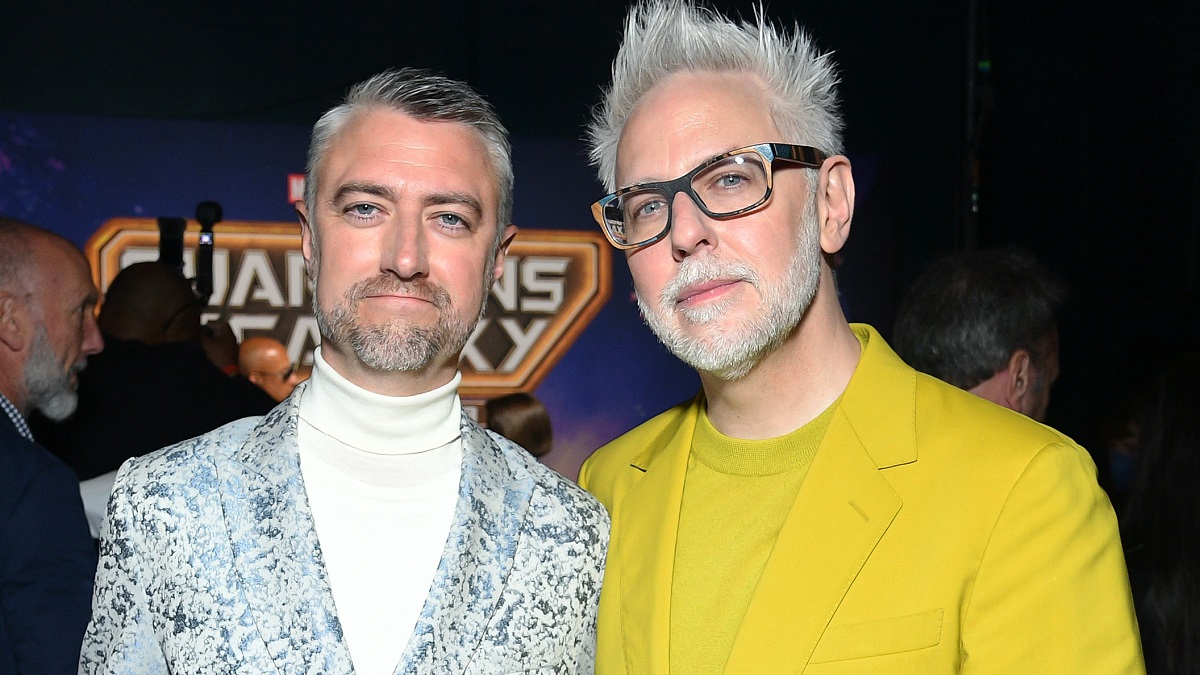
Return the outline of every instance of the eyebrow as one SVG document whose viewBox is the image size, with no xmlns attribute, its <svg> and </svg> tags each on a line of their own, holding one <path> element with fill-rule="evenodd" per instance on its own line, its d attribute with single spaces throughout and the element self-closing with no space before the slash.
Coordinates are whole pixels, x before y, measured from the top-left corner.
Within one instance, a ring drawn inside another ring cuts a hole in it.
<svg viewBox="0 0 1200 675">
<path fill-rule="evenodd" d="M 378 197 L 395 202 L 399 200 L 395 192 L 387 186 L 375 183 L 361 182 L 350 182 L 340 186 L 328 202 L 332 205 L 340 204 L 349 194 L 364 194 Z M 481 217 L 483 213 L 483 207 L 479 199 L 468 193 L 451 191 L 429 194 L 424 197 L 422 205 L 426 207 L 446 205 L 462 205 L 472 210 L 477 217 Z"/>
<path fill-rule="evenodd" d="M 734 146 L 726 150 L 712 154 L 702 155 L 692 163 L 690 164 L 690 168 L 681 175 L 673 178 L 653 178 L 640 180 L 617 186 L 617 190 L 638 186 L 666 183 L 676 180 L 689 172 L 702 165 L 735 150 L 754 146 Z"/>
<path fill-rule="evenodd" d="M 428 195 L 424 198 L 423 205 L 427 207 L 433 206 L 450 205 L 459 205 L 464 206 L 472 210 L 476 217 L 482 217 L 483 209 L 481 202 L 474 196 L 466 193 L 458 192 L 441 192 Z"/>
<path fill-rule="evenodd" d="M 355 193 L 361 193 L 387 199 L 391 201 L 396 201 L 394 192 L 386 186 L 380 184 L 363 182 L 350 182 L 340 186 L 329 200 L 329 204 L 336 205 L 345 199 L 347 195 Z"/>
</svg>

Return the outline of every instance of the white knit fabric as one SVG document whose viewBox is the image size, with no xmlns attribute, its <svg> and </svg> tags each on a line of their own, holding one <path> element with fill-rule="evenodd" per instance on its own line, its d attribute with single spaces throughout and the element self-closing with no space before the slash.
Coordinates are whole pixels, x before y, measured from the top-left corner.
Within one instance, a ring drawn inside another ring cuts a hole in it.
<svg viewBox="0 0 1200 675">
<path fill-rule="evenodd" d="M 461 373 L 441 388 L 411 397 L 390 397 L 367 391 L 348 381 L 323 360 L 318 348 L 310 382 L 299 405 L 298 441 L 301 469 L 337 611 L 356 672 L 360 675 L 389 675 L 398 664 L 423 605 L 443 551 L 453 518 L 461 469 L 460 402 L 457 391 Z"/>
</svg>

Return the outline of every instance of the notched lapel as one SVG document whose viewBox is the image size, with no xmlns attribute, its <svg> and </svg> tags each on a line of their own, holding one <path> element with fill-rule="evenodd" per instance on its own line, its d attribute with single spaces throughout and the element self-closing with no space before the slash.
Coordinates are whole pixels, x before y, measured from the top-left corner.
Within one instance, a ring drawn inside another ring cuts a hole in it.
<svg viewBox="0 0 1200 675">
<path fill-rule="evenodd" d="M 664 434 L 664 444 L 660 452 L 638 458 L 627 470 L 643 473 L 629 490 L 614 519 L 614 533 L 622 541 L 613 540 L 610 550 L 617 552 L 619 567 L 615 570 L 610 565 L 608 573 L 620 573 L 622 632 L 627 667 L 637 665 L 630 672 L 667 675 L 669 670 L 670 604 L 676 541 L 686 471 L 699 407 L 702 403 L 697 399 L 669 434 Z"/>
<path fill-rule="evenodd" d="M 837 411 L 776 542 L 752 598 L 724 672 L 797 672 L 807 663 L 817 643 L 850 586 L 903 505 L 899 497 L 882 476 L 867 451 L 858 440 L 846 415 Z"/>
<path fill-rule="evenodd" d="M 458 501 L 447 543 L 421 614 L 396 673 L 445 673 L 463 673 L 483 638 L 511 573 L 525 518 L 533 494 L 534 480 L 523 469 L 509 462 L 502 451 L 480 427 L 464 415 L 462 425 L 463 460 Z"/>
<path fill-rule="evenodd" d="M 219 462 L 222 507 L 232 546 L 235 570 L 250 609 L 246 622 L 252 619 L 279 672 L 352 672 L 350 656 L 343 639 L 300 470 L 296 440 L 299 394 L 261 419 L 235 457 Z"/>
</svg>

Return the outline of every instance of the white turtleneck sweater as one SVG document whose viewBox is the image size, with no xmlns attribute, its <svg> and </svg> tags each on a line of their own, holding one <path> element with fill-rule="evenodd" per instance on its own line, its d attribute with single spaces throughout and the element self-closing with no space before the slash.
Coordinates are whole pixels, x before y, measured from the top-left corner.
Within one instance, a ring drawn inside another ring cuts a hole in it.
<svg viewBox="0 0 1200 675">
<path fill-rule="evenodd" d="M 458 388 L 461 373 L 441 388 L 411 397 L 391 397 L 370 392 L 348 381 L 323 360 L 319 349 L 315 352 L 313 373 L 299 403 L 298 445 L 302 473 L 337 611 L 356 672 L 361 675 L 390 674 L 399 662 L 425 601 L 447 539 L 457 499 L 462 457 Z"/>
</svg>

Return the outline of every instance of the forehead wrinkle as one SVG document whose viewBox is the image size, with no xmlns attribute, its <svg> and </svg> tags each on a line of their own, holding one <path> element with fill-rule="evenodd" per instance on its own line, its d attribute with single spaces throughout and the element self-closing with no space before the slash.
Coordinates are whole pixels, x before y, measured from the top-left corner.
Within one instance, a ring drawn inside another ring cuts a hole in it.
<svg viewBox="0 0 1200 675">
<path fill-rule="evenodd" d="M 665 176 L 659 172 L 651 171 L 632 180 L 622 182 L 623 186 L 674 180 L 706 161 L 723 153 L 741 146 L 722 142 L 720 146 L 707 147 L 706 141 L 721 134 L 722 130 L 716 120 L 717 106 L 706 102 L 703 106 L 672 111 L 668 124 L 670 131 L 662 134 L 658 148 L 668 147 L 667 157 L 660 163 L 654 160 L 658 167 L 673 167 L 684 165 L 677 175 Z M 681 136 L 685 137 L 684 141 L 671 140 Z M 639 133 L 650 133 L 649 130 L 639 129 Z M 679 152 L 670 150 L 675 147 Z"/>
</svg>

